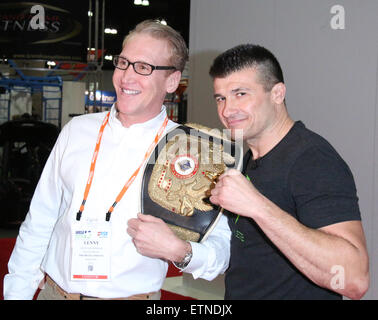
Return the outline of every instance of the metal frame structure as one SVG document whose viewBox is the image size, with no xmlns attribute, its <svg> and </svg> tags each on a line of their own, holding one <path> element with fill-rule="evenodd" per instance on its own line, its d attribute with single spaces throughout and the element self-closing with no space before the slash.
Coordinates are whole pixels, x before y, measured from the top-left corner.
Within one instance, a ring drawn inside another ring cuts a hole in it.
<svg viewBox="0 0 378 320">
<path fill-rule="evenodd" d="M 93 5 L 94 7 L 94 22 L 92 16 L 93 15 L 89 15 L 88 38 L 88 49 L 94 48 L 94 57 L 90 56 L 91 51 L 88 52 L 88 71 L 86 79 L 86 89 L 88 96 L 93 95 L 94 99 L 93 104 L 93 108 L 92 112 L 97 112 L 98 106 L 102 106 L 102 93 L 100 100 L 96 100 L 96 92 L 102 92 L 102 69 L 104 61 L 104 40 L 105 18 L 105 4 L 106 0 L 88 0 L 89 12 L 93 12 Z M 101 35 L 101 50 L 102 54 L 99 58 L 99 35 Z M 100 31 L 99 30 L 99 22 L 100 6 L 101 8 L 101 22 L 102 20 Z M 94 23 L 94 37 L 92 34 L 92 26 Z M 88 113 L 89 110 L 89 106 L 86 105 L 85 108 Z"/>
<path fill-rule="evenodd" d="M 0 122 L 10 121 L 11 112 L 11 105 L 12 91 L 20 91 L 28 93 L 31 95 L 36 92 L 42 92 L 43 110 L 43 114 L 42 121 L 50 122 L 56 125 L 60 128 L 61 127 L 62 105 L 62 92 L 63 82 L 61 76 L 55 76 L 47 75 L 43 77 L 32 76 L 28 76 L 24 74 L 13 60 L 8 60 L 9 66 L 14 69 L 17 75 L 17 78 L 8 78 L 0 74 L 0 87 L 3 87 L 5 91 L 4 96 L 0 100 Z M 55 92 L 59 95 L 56 97 L 49 97 L 44 94 L 48 92 Z M 54 107 L 51 104 L 52 100 L 56 102 Z M 52 90 L 52 88 L 56 88 L 56 90 Z"/>
</svg>

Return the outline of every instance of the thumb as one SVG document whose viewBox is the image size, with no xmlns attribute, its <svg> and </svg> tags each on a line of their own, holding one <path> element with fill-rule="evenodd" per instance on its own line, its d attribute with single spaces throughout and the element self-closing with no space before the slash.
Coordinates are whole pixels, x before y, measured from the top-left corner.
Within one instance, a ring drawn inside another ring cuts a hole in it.
<svg viewBox="0 0 378 320">
<path fill-rule="evenodd" d="M 157 218 L 151 215 L 146 214 L 138 213 L 138 219 L 142 220 L 140 221 L 149 222 L 155 221 L 159 218 Z"/>
</svg>

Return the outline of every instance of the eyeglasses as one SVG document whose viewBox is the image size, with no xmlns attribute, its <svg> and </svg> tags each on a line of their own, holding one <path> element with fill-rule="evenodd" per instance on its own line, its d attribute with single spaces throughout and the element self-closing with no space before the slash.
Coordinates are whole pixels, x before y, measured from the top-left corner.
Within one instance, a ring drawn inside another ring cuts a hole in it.
<svg viewBox="0 0 378 320">
<path fill-rule="evenodd" d="M 151 75 L 154 70 L 176 70 L 176 67 L 172 66 L 156 66 L 143 62 L 135 61 L 137 62 L 131 62 L 127 59 L 123 57 L 119 56 L 114 56 L 113 63 L 115 67 L 121 70 L 127 70 L 130 64 L 131 65 L 132 65 L 135 72 L 141 75 L 145 75 L 146 76 Z"/>
</svg>

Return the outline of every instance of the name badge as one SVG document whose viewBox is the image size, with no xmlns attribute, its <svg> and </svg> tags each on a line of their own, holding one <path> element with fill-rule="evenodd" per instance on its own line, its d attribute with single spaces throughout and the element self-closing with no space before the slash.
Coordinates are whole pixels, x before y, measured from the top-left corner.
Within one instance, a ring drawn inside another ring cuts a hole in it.
<svg viewBox="0 0 378 320">
<path fill-rule="evenodd" d="M 111 249 L 111 230 L 109 222 L 103 223 L 90 223 L 80 222 L 75 224 L 72 231 L 71 268 L 71 280 L 76 281 L 110 281 Z"/>
</svg>

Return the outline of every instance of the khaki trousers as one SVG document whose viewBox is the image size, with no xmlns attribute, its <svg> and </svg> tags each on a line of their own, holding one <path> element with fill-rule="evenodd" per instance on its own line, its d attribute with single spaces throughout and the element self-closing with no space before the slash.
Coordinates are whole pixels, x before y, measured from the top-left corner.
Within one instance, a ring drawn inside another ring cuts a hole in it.
<svg viewBox="0 0 378 320">
<path fill-rule="evenodd" d="M 161 296 L 161 292 L 160 291 L 150 294 L 146 298 L 146 295 L 141 299 L 139 294 L 137 295 L 125 298 L 109 299 L 101 299 L 101 298 L 81 296 L 77 294 L 69 294 L 65 295 L 61 293 L 64 291 L 55 284 L 51 282 L 52 281 L 46 281 L 45 284 L 44 289 L 41 290 L 37 298 L 37 300 L 160 300 Z"/>
</svg>

